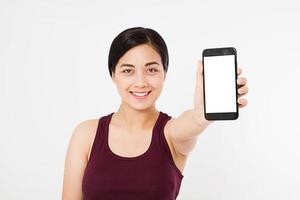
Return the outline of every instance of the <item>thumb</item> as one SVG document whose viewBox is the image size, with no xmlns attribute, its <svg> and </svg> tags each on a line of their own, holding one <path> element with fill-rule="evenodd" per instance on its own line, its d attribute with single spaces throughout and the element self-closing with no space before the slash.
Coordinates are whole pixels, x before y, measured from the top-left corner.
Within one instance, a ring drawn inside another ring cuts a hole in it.
<svg viewBox="0 0 300 200">
<path fill-rule="evenodd" d="M 196 79 L 196 83 L 197 87 L 200 86 L 204 85 L 203 84 L 203 67 L 202 60 L 198 60 L 197 70 Z"/>
<path fill-rule="evenodd" d="M 203 68 L 202 61 L 200 60 L 198 60 L 196 76 L 196 85 L 194 95 L 194 109 L 198 111 L 203 112 Z"/>
</svg>

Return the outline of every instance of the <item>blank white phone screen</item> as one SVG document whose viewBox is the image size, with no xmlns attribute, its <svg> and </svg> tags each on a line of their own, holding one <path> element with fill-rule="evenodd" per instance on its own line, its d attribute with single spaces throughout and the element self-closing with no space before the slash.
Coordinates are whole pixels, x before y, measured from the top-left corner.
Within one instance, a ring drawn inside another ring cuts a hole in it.
<svg viewBox="0 0 300 200">
<path fill-rule="evenodd" d="M 204 57 L 204 67 L 205 89 L 205 95 L 206 113 L 216 113 L 233 112 L 237 112 L 236 107 L 236 89 L 235 66 L 235 60 L 234 55 L 223 55 L 221 56 L 210 56 Z"/>
</svg>

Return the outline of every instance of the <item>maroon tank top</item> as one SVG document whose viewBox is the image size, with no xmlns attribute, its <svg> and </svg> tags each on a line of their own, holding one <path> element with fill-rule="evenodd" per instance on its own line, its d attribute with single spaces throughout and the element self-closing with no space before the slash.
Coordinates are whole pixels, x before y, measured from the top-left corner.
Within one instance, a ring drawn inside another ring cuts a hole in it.
<svg viewBox="0 0 300 200">
<path fill-rule="evenodd" d="M 83 196 L 85 200 L 175 200 L 179 192 L 182 179 L 184 177 L 173 161 L 172 155 L 163 132 L 164 127 L 166 123 L 171 117 L 160 111 L 159 116 L 154 126 L 150 145 L 146 152 L 136 157 L 122 157 L 112 152 L 108 145 L 108 129 L 113 113 L 102 117 L 99 120 L 97 130 L 90 154 L 90 158 L 88 162 L 83 176 L 82 187 Z"/>
</svg>

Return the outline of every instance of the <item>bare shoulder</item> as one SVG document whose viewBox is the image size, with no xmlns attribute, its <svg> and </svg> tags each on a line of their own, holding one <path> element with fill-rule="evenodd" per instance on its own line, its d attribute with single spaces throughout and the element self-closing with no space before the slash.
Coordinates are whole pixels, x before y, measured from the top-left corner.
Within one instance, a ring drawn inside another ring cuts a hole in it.
<svg viewBox="0 0 300 200">
<path fill-rule="evenodd" d="M 82 199 L 81 185 L 83 176 L 87 163 L 87 157 L 90 145 L 90 141 L 93 136 L 95 131 L 94 131 L 98 121 L 97 119 L 90 119 L 81 122 L 76 126 L 70 139 L 65 159 L 64 176 L 63 184 L 62 199 Z"/>
<path fill-rule="evenodd" d="M 89 149 L 92 142 L 95 136 L 99 119 L 87 119 L 77 124 L 77 125 L 74 130 L 72 137 L 72 138 L 76 139 L 78 143 L 80 143 L 79 147 L 80 146 L 82 146 L 85 150 L 86 155 L 88 155 Z"/>
<path fill-rule="evenodd" d="M 86 120 L 85 120 L 77 124 L 77 127 L 76 125 L 75 130 L 84 131 L 91 130 L 97 127 L 94 126 L 97 125 L 98 121 L 98 119 L 88 119 Z"/>
<path fill-rule="evenodd" d="M 93 135 L 94 131 L 96 131 L 98 123 L 98 120 L 100 119 L 88 119 L 86 120 L 81 122 L 77 124 L 77 127 L 76 125 L 74 133 L 77 134 L 84 135 L 82 136 L 87 137 Z"/>
</svg>

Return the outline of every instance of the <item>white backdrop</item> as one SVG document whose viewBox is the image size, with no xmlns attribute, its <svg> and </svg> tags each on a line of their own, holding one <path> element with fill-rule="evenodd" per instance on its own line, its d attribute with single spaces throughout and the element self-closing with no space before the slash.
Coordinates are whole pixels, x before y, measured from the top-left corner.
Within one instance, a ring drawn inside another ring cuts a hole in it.
<svg viewBox="0 0 300 200">
<path fill-rule="evenodd" d="M 193 106 L 193 97 L 197 59 L 201 58 L 202 49 L 213 47 L 235 46 L 238 52 L 238 62 L 249 82 L 248 106 L 240 111 L 240 116 L 237 121 L 217 122 L 213 124 L 200 136 L 196 147 L 190 156 L 185 169 L 179 200 L 251 200 L 255 199 L 292 200 L 300 199 L 300 170 L 299 86 L 300 67 L 299 63 L 300 51 L 300 6 L 298 1 L 217 1 L 208 0 L 196 1 L 110 1 L 105 3 L 100 1 L 51 0 L 47 1 L 37 0 L 18 1 L 0 0 L 0 166 L 0 191 L 1 199 L 14 200 L 52 200 L 61 198 L 65 154 L 73 129 L 81 121 L 102 116 L 118 109 L 120 98 L 110 78 L 107 67 L 108 51 L 113 38 L 124 29 L 135 26 L 149 27 L 158 31 L 164 38 L 169 48 L 170 60 L 169 70 L 163 91 L 157 102 L 157 108 L 174 117 Z"/>
</svg>

